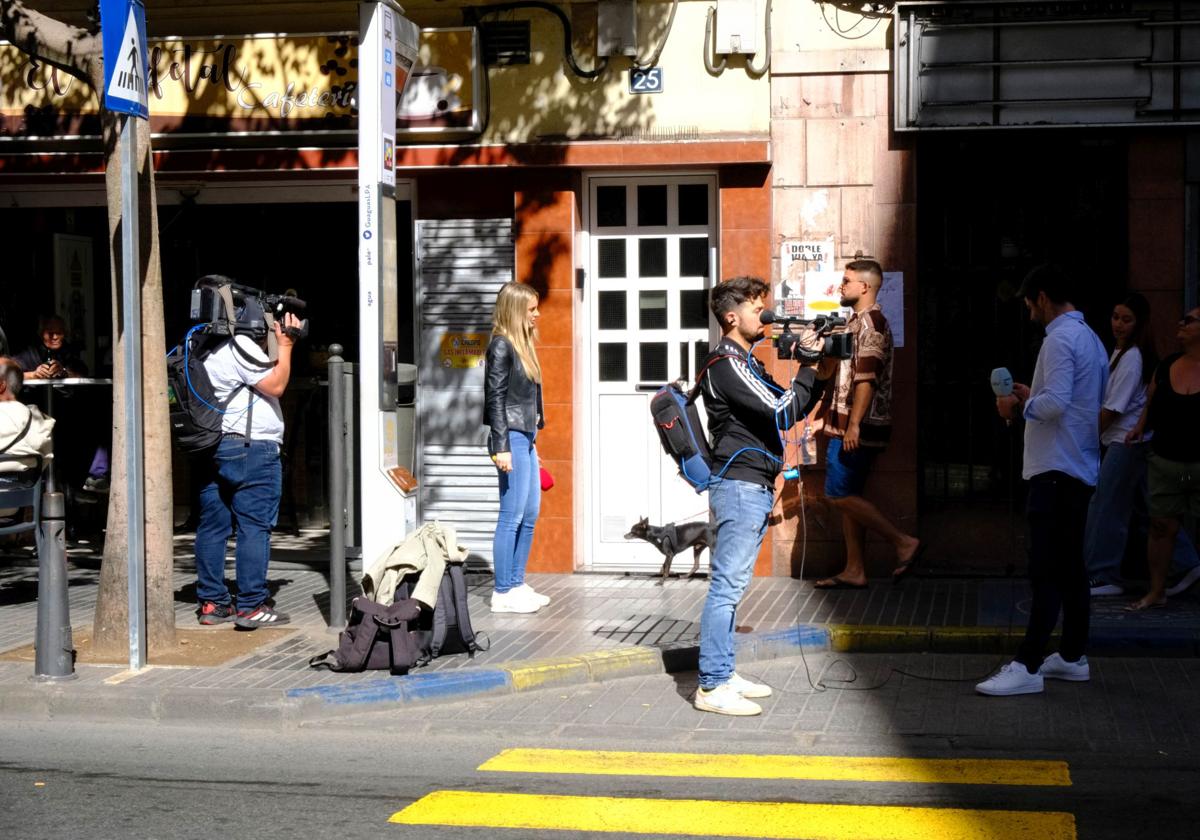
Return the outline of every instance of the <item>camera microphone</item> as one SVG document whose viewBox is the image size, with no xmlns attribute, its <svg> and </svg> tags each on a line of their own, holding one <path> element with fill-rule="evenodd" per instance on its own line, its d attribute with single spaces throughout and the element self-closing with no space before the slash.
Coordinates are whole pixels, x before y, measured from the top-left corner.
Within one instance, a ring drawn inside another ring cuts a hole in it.
<svg viewBox="0 0 1200 840">
<path fill-rule="evenodd" d="M 760 314 L 760 321 L 761 325 L 781 324 L 785 326 L 794 325 L 805 325 L 812 324 L 817 325 L 816 321 L 795 316 L 778 315 L 774 310 L 764 309 Z"/>
<path fill-rule="evenodd" d="M 990 375 L 990 385 L 996 397 L 1003 397 L 1011 395 L 1013 391 L 1013 379 L 1011 374 L 1007 368 L 1001 367 L 993 370 Z"/>
</svg>

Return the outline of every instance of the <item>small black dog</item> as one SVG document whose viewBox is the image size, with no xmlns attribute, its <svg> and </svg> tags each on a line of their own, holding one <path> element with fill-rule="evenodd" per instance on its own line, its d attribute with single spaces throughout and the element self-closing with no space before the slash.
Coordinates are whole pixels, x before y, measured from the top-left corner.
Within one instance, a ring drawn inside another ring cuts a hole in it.
<svg viewBox="0 0 1200 840">
<path fill-rule="evenodd" d="M 690 522 L 679 524 L 671 523 L 661 526 L 651 526 L 645 517 L 634 524 L 625 536 L 626 540 L 639 539 L 652 543 L 664 556 L 665 560 L 660 573 L 661 578 L 665 579 L 669 574 L 674 557 L 690 546 L 693 551 L 693 565 L 688 577 L 697 574 L 701 552 L 713 544 L 712 534 L 708 522 Z"/>
</svg>

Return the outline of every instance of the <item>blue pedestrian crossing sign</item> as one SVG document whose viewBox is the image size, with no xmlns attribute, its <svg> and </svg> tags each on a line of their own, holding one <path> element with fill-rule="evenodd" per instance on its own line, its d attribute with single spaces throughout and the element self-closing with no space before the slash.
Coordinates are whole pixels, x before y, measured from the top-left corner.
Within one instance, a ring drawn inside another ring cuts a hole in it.
<svg viewBox="0 0 1200 840">
<path fill-rule="evenodd" d="M 101 0 L 100 4 L 104 70 L 104 105 L 110 111 L 148 118 L 148 74 L 145 17 L 145 10 L 142 0 Z"/>
</svg>

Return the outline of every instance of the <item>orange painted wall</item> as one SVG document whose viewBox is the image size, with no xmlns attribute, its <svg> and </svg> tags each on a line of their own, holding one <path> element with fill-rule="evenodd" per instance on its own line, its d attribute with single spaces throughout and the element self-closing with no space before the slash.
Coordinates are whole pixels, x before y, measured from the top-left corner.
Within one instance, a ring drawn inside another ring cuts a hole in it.
<svg viewBox="0 0 1200 840">
<path fill-rule="evenodd" d="M 720 280 L 742 275 L 756 276 L 771 283 L 771 212 L 772 200 L 769 176 L 770 169 L 766 166 L 747 166 L 722 171 L 719 178 L 720 202 Z M 755 565 L 755 575 L 772 575 L 772 540 L 768 536 L 764 541 Z M 771 370 L 773 357 L 760 349 L 759 355 Z"/>
<path fill-rule="evenodd" d="M 514 191 L 514 230 L 517 280 L 535 287 L 540 297 L 540 311 L 538 351 L 543 370 L 543 396 L 546 427 L 538 434 L 537 447 L 542 464 L 554 476 L 555 486 L 544 494 L 528 568 L 536 572 L 570 572 L 574 570 L 574 551 L 573 408 L 573 270 L 572 253 L 575 223 L 575 194 L 563 172 L 540 180 L 547 187 Z"/>
</svg>

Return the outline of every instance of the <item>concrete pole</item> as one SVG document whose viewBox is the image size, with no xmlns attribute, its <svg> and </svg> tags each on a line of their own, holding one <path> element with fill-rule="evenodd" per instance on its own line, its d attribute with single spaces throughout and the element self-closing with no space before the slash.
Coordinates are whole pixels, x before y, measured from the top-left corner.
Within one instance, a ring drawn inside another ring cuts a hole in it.
<svg viewBox="0 0 1200 840">
<path fill-rule="evenodd" d="M 76 678 L 74 671 L 74 653 L 69 609 L 65 543 L 65 499 L 61 492 L 47 492 L 43 495 L 40 529 L 36 645 L 34 679 L 38 681 L 62 681 Z"/>
</svg>

